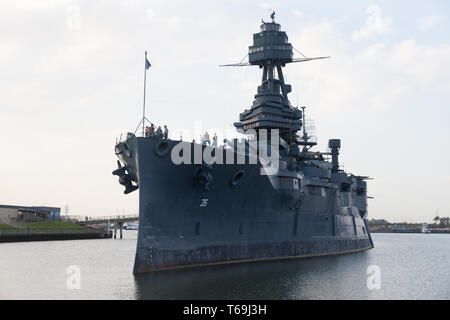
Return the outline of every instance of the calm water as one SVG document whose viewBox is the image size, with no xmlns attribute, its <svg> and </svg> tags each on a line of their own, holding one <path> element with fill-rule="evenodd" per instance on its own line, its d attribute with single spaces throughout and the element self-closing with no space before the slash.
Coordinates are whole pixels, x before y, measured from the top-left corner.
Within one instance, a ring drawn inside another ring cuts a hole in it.
<svg viewBox="0 0 450 320">
<path fill-rule="evenodd" d="M 450 234 L 373 234 L 376 249 L 354 254 L 315 258 L 228 265 L 148 274 L 133 275 L 132 271 L 137 235 L 137 231 L 125 231 L 123 240 L 116 239 L 17 243 L 0 243 L 0 299 L 450 299 Z M 66 283 L 69 276 L 66 269 L 71 265 L 79 266 L 81 274 L 81 289 L 68 289 Z M 379 266 L 381 288 L 369 290 L 367 286 L 367 268 L 372 265 Z"/>
</svg>

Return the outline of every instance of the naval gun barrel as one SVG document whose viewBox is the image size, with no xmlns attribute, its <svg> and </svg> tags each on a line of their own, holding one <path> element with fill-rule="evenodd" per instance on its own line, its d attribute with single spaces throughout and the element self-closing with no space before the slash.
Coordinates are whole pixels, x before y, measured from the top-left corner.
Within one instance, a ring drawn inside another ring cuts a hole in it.
<svg viewBox="0 0 450 320">
<path fill-rule="evenodd" d="M 332 171 L 338 171 L 339 169 L 339 159 L 338 159 L 340 147 L 341 147 L 341 143 L 340 139 L 330 139 L 328 144 L 330 151 L 331 149 L 332 163 Z"/>
</svg>

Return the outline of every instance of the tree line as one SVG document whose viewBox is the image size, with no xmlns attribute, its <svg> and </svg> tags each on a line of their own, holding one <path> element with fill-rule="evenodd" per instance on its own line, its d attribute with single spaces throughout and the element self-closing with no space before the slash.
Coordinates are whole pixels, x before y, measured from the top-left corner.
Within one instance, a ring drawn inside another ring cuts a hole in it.
<svg viewBox="0 0 450 320">
<path fill-rule="evenodd" d="M 448 217 L 441 217 L 437 216 L 432 220 L 434 221 L 436 226 L 441 227 L 449 227 L 450 225 L 450 218 Z"/>
</svg>

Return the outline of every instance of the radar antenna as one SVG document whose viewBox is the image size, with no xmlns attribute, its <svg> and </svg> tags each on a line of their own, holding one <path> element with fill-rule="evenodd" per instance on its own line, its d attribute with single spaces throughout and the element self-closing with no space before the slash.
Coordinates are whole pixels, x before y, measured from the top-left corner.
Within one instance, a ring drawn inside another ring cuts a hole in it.
<svg viewBox="0 0 450 320">
<path fill-rule="evenodd" d="M 306 124 L 306 119 L 305 106 L 303 106 L 301 107 L 302 111 L 302 124 L 303 134 L 299 143 L 299 144 L 304 146 L 302 151 L 306 151 L 310 148 L 318 144 L 317 143 L 317 142 L 312 141 L 308 141 L 311 139 L 311 136 L 308 136 L 308 134 Z"/>
</svg>

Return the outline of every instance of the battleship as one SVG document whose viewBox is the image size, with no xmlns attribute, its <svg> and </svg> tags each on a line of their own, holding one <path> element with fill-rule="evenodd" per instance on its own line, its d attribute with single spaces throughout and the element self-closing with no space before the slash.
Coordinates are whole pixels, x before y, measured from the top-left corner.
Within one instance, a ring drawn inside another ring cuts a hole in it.
<svg viewBox="0 0 450 320">
<path fill-rule="evenodd" d="M 299 258 L 360 252 L 374 247 L 367 225 L 367 176 L 358 176 L 342 170 L 339 164 L 340 139 L 329 139 L 327 152 L 312 151 L 317 144 L 305 128 L 305 109 L 292 106 L 288 98 L 292 87 L 284 82 L 283 69 L 287 64 L 325 58 L 294 58 L 293 47 L 272 14 L 271 21 L 261 23 L 260 32 L 253 34 L 253 43 L 249 48 L 247 62 L 224 66 L 258 66 L 262 71 L 262 79 L 250 109 L 244 110 L 235 124 L 237 132 L 244 133 L 247 139 L 234 139 L 219 147 L 171 139 L 157 135 L 139 136 L 129 133 L 115 144 L 118 168 L 113 172 L 125 188 L 124 193 L 139 191 L 139 226 L 134 268 L 134 273 L 218 264 Z"/>
</svg>

